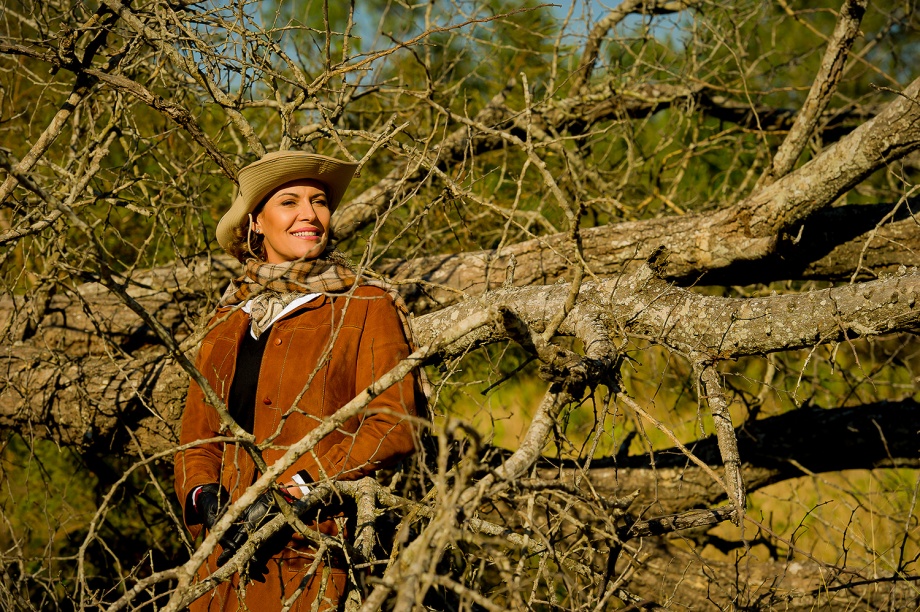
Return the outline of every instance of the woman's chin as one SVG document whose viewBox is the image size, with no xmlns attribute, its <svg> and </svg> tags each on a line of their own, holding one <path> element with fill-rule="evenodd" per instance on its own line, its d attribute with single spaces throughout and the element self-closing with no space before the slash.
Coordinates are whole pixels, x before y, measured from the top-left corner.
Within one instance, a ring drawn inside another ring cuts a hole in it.
<svg viewBox="0 0 920 612">
<path fill-rule="evenodd" d="M 325 249 L 326 245 L 326 241 L 322 241 L 313 247 L 305 252 L 299 259 L 308 260 L 315 259 L 322 255 Z"/>
<path fill-rule="evenodd" d="M 297 248 L 290 249 L 284 252 L 280 252 L 268 249 L 267 263 L 276 264 L 294 261 L 307 261 L 315 259 L 321 256 L 327 245 L 327 241 L 322 241 L 311 246 L 307 245 L 297 245 Z"/>
</svg>

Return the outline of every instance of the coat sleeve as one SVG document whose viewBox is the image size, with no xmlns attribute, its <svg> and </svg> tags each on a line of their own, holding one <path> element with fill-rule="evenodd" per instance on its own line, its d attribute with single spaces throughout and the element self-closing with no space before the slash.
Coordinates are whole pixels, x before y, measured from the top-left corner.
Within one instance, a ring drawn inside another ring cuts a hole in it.
<svg viewBox="0 0 920 612">
<path fill-rule="evenodd" d="M 201 441 L 219 436 L 219 420 L 215 410 L 206 403 L 203 392 L 196 382 L 192 381 L 188 392 L 185 410 L 183 414 L 180 441 L 181 446 L 199 442 L 176 453 L 174 466 L 175 488 L 180 503 L 183 509 L 183 517 L 194 538 L 197 536 L 201 528 L 191 508 L 186 508 L 187 495 L 198 485 L 221 482 L 221 465 L 223 449 L 223 443 Z"/>
<path fill-rule="evenodd" d="M 312 461 L 307 469 L 314 481 L 326 476 L 342 480 L 357 479 L 396 462 L 414 452 L 416 445 L 416 431 L 411 417 L 416 417 L 418 388 L 414 372 L 410 374 L 374 398 L 360 417 L 355 431 L 333 446 L 320 458 L 318 467 Z M 389 295 L 381 292 L 380 297 L 369 300 L 368 310 L 358 349 L 354 394 L 358 394 L 380 378 L 410 354 L 411 350 L 397 312 L 397 307 Z"/>
</svg>

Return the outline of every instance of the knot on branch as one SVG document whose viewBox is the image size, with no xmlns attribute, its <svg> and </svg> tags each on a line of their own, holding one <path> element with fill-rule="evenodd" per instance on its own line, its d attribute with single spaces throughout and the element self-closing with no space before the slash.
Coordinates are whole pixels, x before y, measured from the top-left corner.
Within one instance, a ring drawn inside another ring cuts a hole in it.
<svg viewBox="0 0 920 612">
<path fill-rule="evenodd" d="M 733 507 L 723 507 L 708 509 L 697 509 L 678 514 L 663 516 L 645 520 L 637 520 L 622 529 L 619 535 L 624 542 L 637 537 L 643 537 L 666 534 L 687 529 L 712 526 L 727 521 L 735 521 L 738 513 L 737 509 Z"/>
<path fill-rule="evenodd" d="M 658 277 L 662 277 L 666 266 L 668 262 L 669 250 L 663 245 L 656 248 L 648 257 L 645 262 L 650 270 Z"/>
<path fill-rule="evenodd" d="M 75 30 L 65 25 L 60 29 L 59 34 L 57 54 L 60 59 L 69 67 L 77 66 L 79 61 L 75 53 L 76 42 L 79 37 L 79 33 Z"/>
<path fill-rule="evenodd" d="M 540 351 L 538 356 L 542 363 L 539 368 L 539 375 L 542 379 L 560 387 L 559 391 L 563 391 L 575 398 L 581 398 L 588 387 L 592 388 L 607 378 L 609 366 L 605 361 L 582 356 L 556 345 L 549 344 Z"/>
<path fill-rule="evenodd" d="M 583 397 L 586 389 L 594 387 L 602 382 L 609 386 L 615 384 L 615 365 L 617 361 L 614 351 L 604 351 L 603 357 L 584 356 L 547 341 L 538 333 L 533 330 L 512 310 L 502 307 L 500 311 L 504 327 L 510 336 L 540 361 L 539 376 L 553 385 L 553 392 L 566 394 L 577 400 Z M 594 344 L 583 338 L 587 344 Z"/>
</svg>

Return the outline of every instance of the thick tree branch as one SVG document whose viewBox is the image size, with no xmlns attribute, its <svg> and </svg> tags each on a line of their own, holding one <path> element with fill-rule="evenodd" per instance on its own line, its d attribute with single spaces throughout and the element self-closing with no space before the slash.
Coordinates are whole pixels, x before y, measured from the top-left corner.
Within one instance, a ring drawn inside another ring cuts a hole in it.
<svg viewBox="0 0 920 612">
<path fill-rule="evenodd" d="M 804 293 L 745 299 L 708 297 L 672 285 L 655 277 L 647 267 L 634 274 L 610 279 L 600 283 L 586 283 L 580 292 L 579 305 L 605 313 L 608 331 L 642 336 L 683 353 L 700 352 L 722 359 L 803 348 L 854 337 L 917 329 L 920 324 L 920 271 L 887 279 Z M 568 285 L 558 284 L 550 287 L 533 287 L 495 291 L 478 300 L 470 300 L 417 319 L 416 327 L 421 338 L 466 317 L 467 313 L 493 303 L 512 310 L 532 329 L 539 332 L 565 302 Z M 452 348 L 444 357 L 504 338 L 504 332 L 494 327 L 484 327 Z M 574 312 L 560 327 L 560 334 L 573 335 L 578 313 Z"/>
<path fill-rule="evenodd" d="M 715 428 L 721 460 L 724 466 L 725 480 L 728 490 L 731 504 L 735 510 L 735 522 L 740 526 L 746 505 L 746 491 L 742 471 L 742 460 L 739 452 L 737 438 L 733 429 L 728 399 L 723 390 L 719 374 L 712 363 L 708 363 L 704 357 L 693 364 L 698 381 L 699 394 L 705 396 Z"/>
<path fill-rule="evenodd" d="M 920 266 L 920 217 L 913 217 L 903 208 L 890 223 L 874 228 L 892 209 L 891 205 L 871 206 L 848 206 L 818 211 L 779 237 L 774 252 L 762 259 L 740 260 L 725 268 L 707 272 L 706 266 L 677 269 L 682 273 L 671 277 L 666 266 L 662 276 L 675 280 L 700 284 L 744 285 L 782 280 L 850 280 L 861 252 L 865 251 L 860 277 L 896 272 L 900 266 Z M 399 287 L 417 311 L 456 302 L 458 293 L 438 288 L 449 287 L 474 296 L 507 284 L 512 257 L 514 261 L 514 284 L 520 286 L 552 283 L 566 276 L 575 259 L 571 243 L 564 232 L 523 242 L 498 249 L 427 257 L 389 262 L 379 267 L 379 271 L 397 280 L 416 279 L 418 284 Z M 641 242 L 658 239 L 660 224 L 658 220 L 645 223 L 608 225 L 581 230 L 584 257 L 594 277 L 604 277 L 621 273 L 645 261 L 638 256 Z"/>
<path fill-rule="evenodd" d="M 530 113 L 536 126 L 548 133 L 584 134 L 604 122 L 621 120 L 625 117 L 638 119 L 675 106 L 693 105 L 717 119 L 735 123 L 742 128 L 767 132 L 789 130 L 797 116 L 794 110 L 752 105 L 735 101 L 720 95 L 712 95 L 705 87 L 663 84 L 642 84 L 626 87 L 611 82 L 594 85 L 590 92 L 558 100 L 548 100 L 534 106 Z M 493 133 L 484 133 L 461 126 L 432 147 L 428 158 L 399 164 L 371 187 L 341 205 L 333 219 L 334 229 L 340 238 L 347 238 L 376 219 L 389 205 L 418 186 L 429 174 L 427 167 L 446 169 L 463 162 L 470 153 L 483 154 L 501 149 L 504 139 Z M 843 111 L 825 111 L 820 114 L 823 139 L 827 142 L 836 141 L 879 112 L 876 108 L 860 107 Z M 518 113 L 504 105 L 511 83 L 470 120 L 476 124 L 501 127 L 520 137 L 525 137 L 524 133 L 512 126 Z"/>
<path fill-rule="evenodd" d="M 807 97 L 788 134 L 775 155 L 771 165 L 761 179 L 760 186 L 766 186 L 788 173 L 794 166 L 815 131 L 820 117 L 827 107 L 843 74 L 843 69 L 851 46 L 859 33 L 859 27 L 867 5 L 868 0 L 846 0 L 841 8 L 836 26 L 830 40 L 820 67 Z"/>
<path fill-rule="evenodd" d="M 675 218 L 620 224 L 624 232 L 635 231 L 647 238 L 641 243 L 631 242 L 623 246 L 630 247 L 635 256 L 648 257 L 655 248 L 666 245 L 671 255 L 663 271 L 666 276 L 679 277 L 708 270 L 718 270 L 738 261 L 756 260 L 774 252 L 780 233 L 805 219 L 815 211 L 828 206 L 874 171 L 920 147 L 920 78 L 878 115 L 827 149 L 807 164 L 735 205 L 711 214 L 687 215 Z"/>
</svg>

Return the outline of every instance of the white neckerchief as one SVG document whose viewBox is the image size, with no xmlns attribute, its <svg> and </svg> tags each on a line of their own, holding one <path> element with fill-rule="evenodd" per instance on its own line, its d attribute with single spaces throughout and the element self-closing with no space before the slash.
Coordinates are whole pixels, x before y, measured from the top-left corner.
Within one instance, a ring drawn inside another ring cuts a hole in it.
<svg viewBox="0 0 920 612">
<path fill-rule="evenodd" d="M 262 334 L 266 333 L 274 322 L 300 306 L 309 302 L 322 294 L 319 293 L 310 293 L 296 299 L 291 302 L 265 325 Z M 245 303 L 241 308 L 242 311 L 251 315 L 251 300 Z M 250 328 L 250 333 L 253 338 L 258 339 L 251 325 Z"/>
</svg>

